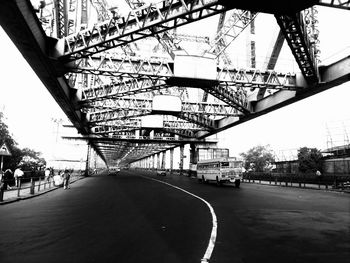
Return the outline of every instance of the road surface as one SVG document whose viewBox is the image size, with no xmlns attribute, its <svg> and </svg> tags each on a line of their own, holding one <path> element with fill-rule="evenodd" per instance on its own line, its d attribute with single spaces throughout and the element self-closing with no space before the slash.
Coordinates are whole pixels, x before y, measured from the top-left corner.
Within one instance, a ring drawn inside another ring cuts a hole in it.
<svg viewBox="0 0 350 263">
<path fill-rule="evenodd" d="M 94 176 L 76 182 L 67 190 L 59 189 L 35 198 L 6 205 L 0 207 L 0 262 L 171 262 L 200 262 L 208 248 L 213 228 L 212 215 L 207 205 L 195 195 L 211 204 L 217 218 L 217 233 L 214 249 L 209 261 L 218 263 L 233 262 L 346 262 L 350 257 L 350 194 L 323 191 L 250 184 L 242 184 L 240 189 L 229 186 L 219 187 L 213 184 L 198 183 L 196 179 L 180 176 L 157 177 L 154 172 L 121 171 L 117 176 Z M 166 182 L 189 192 L 188 193 L 156 181 L 150 178 Z"/>
</svg>

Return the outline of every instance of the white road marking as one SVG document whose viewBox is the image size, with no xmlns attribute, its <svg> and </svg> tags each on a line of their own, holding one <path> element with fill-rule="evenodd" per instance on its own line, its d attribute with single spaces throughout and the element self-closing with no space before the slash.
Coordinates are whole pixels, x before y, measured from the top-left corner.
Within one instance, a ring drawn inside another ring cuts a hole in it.
<svg viewBox="0 0 350 263">
<path fill-rule="evenodd" d="M 211 235 L 209 241 L 208 246 L 204 255 L 202 259 L 201 258 L 201 263 L 204 263 L 209 262 L 211 256 L 214 249 L 216 240 L 217 232 L 217 218 L 213 208 L 210 204 L 210 203 L 205 200 L 202 198 L 179 187 L 173 185 L 163 181 L 148 177 L 144 176 L 140 176 L 142 177 L 151 180 L 156 181 L 177 189 L 186 193 L 200 200 L 205 203 L 208 207 L 210 211 L 212 218 L 212 228 Z"/>
</svg>

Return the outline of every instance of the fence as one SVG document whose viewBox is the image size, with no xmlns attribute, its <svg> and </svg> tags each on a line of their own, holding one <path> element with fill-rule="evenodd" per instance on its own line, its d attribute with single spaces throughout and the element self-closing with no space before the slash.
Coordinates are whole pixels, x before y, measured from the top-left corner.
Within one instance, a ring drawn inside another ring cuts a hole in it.
<svg viewBox="0 0 350 263">
<path fill-rule="evenodd" d="M 34 195 L 39 192 L 44 192 L 50 189 L 60 187 L 55 185 L 52 176 L 47 181 L 44 176 L 36 176 L 27 178 L 29 177 L 20 178 L 17 186 L 10 185 L 13 184 L 14 180 L 3 181 L 4 185 L 8 184 L 10 189 L 4 189 L 4 187 L 0 187 L 0 202 L 11 199 Z M 70 181 L 75 181 L 81 177 L 81 173 L 75 173 L 71 175 Z"/>
<path fill-rule="evenodd" d="M 329 174 L 323 175 L 319 177 L 314 174 L 298 174 L 274 173 L 266 173 L 251 172 L 243 174 L 243 180 L 246 182 L 260 182 L 258 183 L 266 182 L 269 184 L 288 186 L 305 187 L 312 185 L 321 188 L 321 187 L 326 189 L 331 188 L 341 188 L 339 189 L 349 188 L 350 175 L 338 174 Z"/>
</svg>

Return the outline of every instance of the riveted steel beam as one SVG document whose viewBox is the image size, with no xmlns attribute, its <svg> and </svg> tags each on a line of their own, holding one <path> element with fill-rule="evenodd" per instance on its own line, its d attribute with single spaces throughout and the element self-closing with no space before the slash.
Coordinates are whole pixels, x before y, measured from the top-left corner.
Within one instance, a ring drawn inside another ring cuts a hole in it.
<svg viewBox="0 0 350 263">
<path fill-rule="evenodd" d="M 203 143 L 207 141 L 199 139 L 193 138 L 186 138 L 164 137 L 158 137 L 142 136 L 124 135 L 120 135 L 113 137 L 106 137 L 90 135 L 90 136 L 77 137 L 71 136 L 62 136 L 63 139 L 70 140 L 88 140 L 97 143 L 109 143 L 122 142 L 139 143 L 137 144 L 144 143 L 162 143 L 166 145 L 173 144 L 177 145 L 181 144 L 194 143 Z"/>
<path fill-rule="evenodd" d="M 152 99 L 136 98 L 124 98 L 120 97 L 122 98 L 99 100 L 92 102 L 82 103 L 81 108 L 85 111 L 93 113 L 93 112 L 97 113 L 101 110 L 120 110 L 124 109 L 137 110 L 141 111 L 146 110 L 152 111 L 153 101 Z M 181 105 L 181 112 L 196 113 L 203 115 L 222 116 L 241 116 L 240 112 L 231 106 L 226 104 L 202 102 L 191 102 L 183 101 Z"/>
<path fill-rule="evenodd" d="M 123 79 L 117 82 L 113 82 L 109 84 L 106 84 L 86 89 L 82 89 L 82 101 L 93 101 L 120 97 L 133 95 L 141 93 L 148 92 L 160 89 L 170 87 L 166 83 L 164 78 L 154 79 L 141 79 L 134 78 L 130 79 Z"/>
<path fill-rule="evenodd" d="M 303 12 L 298 12 L 300 13 L 281 15 L 274 15 L 293 54 L 296 61 L 302 73 L 309 85 L 317 84 L 319 79 L 318 72 L 315 46 L 310 40 L 304 19 Z"/>
<path fill-rule="evenodd" d="M 173 71 L 174 65 L 173 61 L 163 58 L 140 58 L 114 54 L 110 56 L 108 55 L 104 57 L 98 56 L 89 57 L 85 63 L 78 63 L 68 69 L 72 72 L 79 73 L 86 73 L 114 77 L 123 77 L 128 78 L 165 80 L 170 85 L 177 86 L 182 86 L 186 83 L 181 79 L 187 80 L 189 86 L 197 86 L 195 81 L 189 82 L 187 78 L 178 78 Z M 217 67 L 216 81 L 220 83 L 228 84 L 240 87 L 251 88 L 267 87 L 273 89 L 289 89 L 291 90 L 304 88 L 296 85 L 296 75 L 290 72 L 284 73 L 271 70 L 248 69 L 244 68 L 237 68 L 230 66 L 225 65 Z M 201 83 L 198 88 L 203 84 Z M 204 80 L 208 82 L 210 80 Z"/>
<path fill-rule="evenodd" d="M 217 57 L 223 54 L 225 50 L 239 35 L 255 18 L 258 13 L 245 10 L 234 9 L 229 17 L 226 21 L 222 26 L 219 24 L 220 28 L 211 44 L 211 48 L 207 52 L 215 54 Z M 224 54 L 224 60 L 225 64 L 231 64 L 228 56 Z"/>
</svg>

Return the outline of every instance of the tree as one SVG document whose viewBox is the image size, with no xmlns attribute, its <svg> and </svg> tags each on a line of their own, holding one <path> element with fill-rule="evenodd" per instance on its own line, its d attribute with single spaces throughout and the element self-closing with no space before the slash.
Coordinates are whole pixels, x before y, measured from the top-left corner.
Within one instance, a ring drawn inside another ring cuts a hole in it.
<svg viewBox="0 0 350 263">
<path fill-rule="evenodd" d="M 321 151 L 316 148 L 315 148 L 301 147 L 303 148 L 299 148 L 298 153 L 299 172 L 306 173 L 311 172 L 313 173 L 317 171 L 317 170 L 322 171 L 322 156 L 323 158 Z"/>
<path fill-rule="evenodd" d="M 269 145 L 265 145 L 267 146 L 257 146 L 252 148 L 246 153 L 242 153 L 240 154 L 244 160 L 244 165 L 245 169 L 251 171 L 260 172 L 269 171 L 271 163 L 274 162 L 274 156 L 273 151 L 269 149 Z"/>
<path fill-rule="evenodd" d="M 3 113 L 1 111 L 0 113 L 0 145 L 4 144 L 5 142 L 8 147 L 10 152 L 11 152 L 12 156 L 4 156 L 4 165 L 3 169 L 5 170 L 9 168 L 13 170 L 19 162 L 22 157 L 21 154 L 21 150 L 16 146 L 17 144 L 15 140 L 12 137 L 10 133 L 7 125 L 4 121 L 5 118 Z"/>
<path fill-rule="evenodd" d="M 0 114 L 0 145 L 3 145 L 1 144 L 6 143 L 8 147 L 12 148 L 13 146 L 17 144 L 10 134 L 8 128 L 7 124 L 4 121 L 4 115 L 1 111 Z"/>
<path fill-rule="evenodd" d="M 0 111 L 0 146 L 4 143 L 8 146 L 10 151 L 12 155 L 10 156 L 4 156 L 4 165 L 3 169 L 5 170 L 9 168 L 13 171 L 17 166 L 21 166 L 25 170 L 36 170 L 46 164 L 46 161 L 42 158 L 40 158 L 40 153 L 33 150 L 27 148 L 21 149 L 17 147 L 17 143 L 12 137 L 10 133 L 7 125 L 4 121 L 4 114 Z"/>
<path fill-rule="evenodd" d="M 33 170 L 38 170 L 42 168 L 46 165 L 46 160 L 40 157 L 41 153 L 28 148 L 24 148 L 23 150 L 22 148 L 22 157 L 19 163 L 19 167 L 20 165 L 23 170 L 28 170 L 26 171 Z"/>
</svg>

